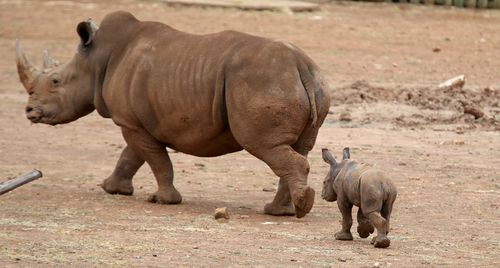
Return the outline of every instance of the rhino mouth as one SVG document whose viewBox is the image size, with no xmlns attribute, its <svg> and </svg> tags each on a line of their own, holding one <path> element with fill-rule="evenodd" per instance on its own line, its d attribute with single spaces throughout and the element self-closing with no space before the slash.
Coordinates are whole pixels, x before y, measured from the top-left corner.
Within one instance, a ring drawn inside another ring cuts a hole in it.
<svg viewBox="0 0 500 268">
<path fill-rule="evenodd" d="M 41 108 L 37 107 L 33 108 L 30 107 L 26 108 L 26 115 L 27 119 L 31 121 L 33 123 L 42 123 L 52 125 L 54 125 L 51 121 L 52 118 L 46 114 L 45 114 Z"/>
</svg>

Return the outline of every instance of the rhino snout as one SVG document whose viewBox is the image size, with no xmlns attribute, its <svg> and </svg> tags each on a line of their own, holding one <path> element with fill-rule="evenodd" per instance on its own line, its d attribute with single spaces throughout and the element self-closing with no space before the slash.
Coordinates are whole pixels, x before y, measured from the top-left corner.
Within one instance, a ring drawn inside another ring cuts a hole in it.
<svg viewBox="0 0 500 268">
<path fill-rule="evenodd" d="M 36 109 L 35 108 L 31 106 L 27 106 L 25 110 L 26 111 L 26 115 L 27 119 L 34 123 L 36 123 L 40 120 L 42 116 L 41 112 Z"/>
</svg>

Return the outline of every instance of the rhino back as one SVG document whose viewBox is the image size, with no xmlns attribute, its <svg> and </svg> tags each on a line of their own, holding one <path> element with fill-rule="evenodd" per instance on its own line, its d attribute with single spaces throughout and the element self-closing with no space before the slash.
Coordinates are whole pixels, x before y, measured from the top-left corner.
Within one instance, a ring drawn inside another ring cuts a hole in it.
<svg viewBox="0 0 500 268">
<path fill-rule="evenodd" d="M 270 42 L 266 39 L 230 31 L 207 35 L 194 35 L 181 32 L 159 23 L 149 22 L 133 23 L 135 28 L 128 31 L 131 37 L 123 47 L 117 50 L 122 52 L 113 54 L 106 78 L 103 95 L 113 120 L 119 125 L 131 128 L 143 127 L 159 140 L 181 151 L 197 155 L 206 155 L 198 149 L 203 146 L 209 154 L 218 155 L 242 149 L 229 132 L 225 95 L 226 77 L 232 74 L 252 62 L 252 60 L 238 55 L 251 55 L 242 51 L 257 51 Z"/>
</svg>

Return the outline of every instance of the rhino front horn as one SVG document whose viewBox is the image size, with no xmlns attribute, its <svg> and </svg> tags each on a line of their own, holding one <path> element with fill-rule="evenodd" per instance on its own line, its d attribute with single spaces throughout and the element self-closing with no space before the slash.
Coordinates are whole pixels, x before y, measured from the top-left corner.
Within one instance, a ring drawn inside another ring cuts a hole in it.
<svg viewBox="0 0 500 268">
<path fill-rule="evenodd" d="M 28 60 L 21 47 L 20 44 L 19 40 L 16 40 L 16 59 L 18 74 L 21 82 L 27 91 L 30 88 L 38 71 L 38 69 Z"/>
<path fill-rule="evenodd" d="M 46 69 L 54 68 L 54 67 L 58 66 L 59 62 L 50 57 L 48 51 L 46 50 L 44 50 L 42 58 L 43 58 L 43 68 Z"/>
</svg>

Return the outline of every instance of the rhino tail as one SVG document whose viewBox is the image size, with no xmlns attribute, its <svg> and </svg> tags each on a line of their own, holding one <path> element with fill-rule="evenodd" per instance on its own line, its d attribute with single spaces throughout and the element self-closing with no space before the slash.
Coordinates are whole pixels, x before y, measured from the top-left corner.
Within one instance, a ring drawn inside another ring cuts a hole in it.
<svg viewBox="0 0 500 268">
<path fill-rule="evenodd" d="M 319 86 L 319 84 L 314 74 L 309 67 L 303 60 L 299 58 L 298 61 L 298 69 L 301 81 L 306 91 L 309 100 L 310 106 L 310 118 L 312 121 L 312 127 L 316 129 L 318 114 L 316 100 L 316 91 Z"/>
</svg>

